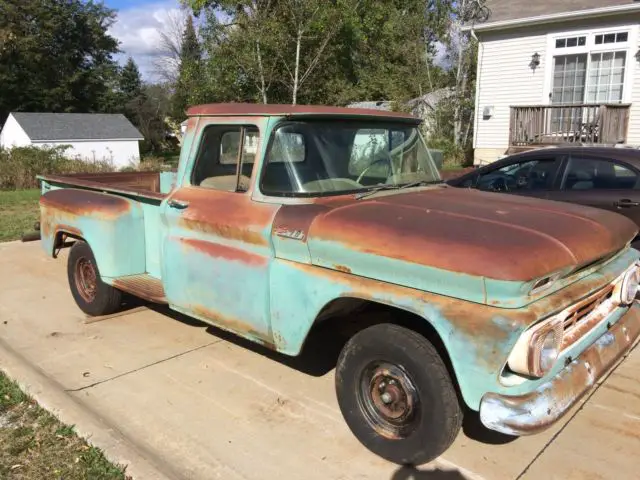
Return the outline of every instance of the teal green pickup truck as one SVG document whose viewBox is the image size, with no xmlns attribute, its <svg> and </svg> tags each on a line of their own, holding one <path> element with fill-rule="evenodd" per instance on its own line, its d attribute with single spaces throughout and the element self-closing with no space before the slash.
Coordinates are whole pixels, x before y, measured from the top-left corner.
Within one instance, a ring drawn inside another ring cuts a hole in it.
<svg viewBox="0 0 640 480">
<path fill-rule="evenodd" d="M 420 132 L 418 119 L 402 113 L 315 106 L 219 104 L 191 107 L 177 172 L 41 176 L 41 238 L 45 254 L 55 256 L 67 246 L 69 288 L 79 308 L 91 316 L 106 315 L 120 308 L 125 293 L 156 302 L 287 355 L 297 356 L 321 325 L 345 340 L 335 368 L 336 397 L 345 419 L 355 436 L 372 452 L 399 464 L 420 464 L 436 458 L 450 446 L 460 429 L 464 414 L 477 415 L 487 428 L 513 436 L 538 433 L 556 422 L 632 347 L 640 335 L 640 314 L 635 299 L 639 281 L 638 252 L 630 247 L 637 226 L 619 214 L 567 204 L 449 187 L 444 185 Z"/>
</svg>

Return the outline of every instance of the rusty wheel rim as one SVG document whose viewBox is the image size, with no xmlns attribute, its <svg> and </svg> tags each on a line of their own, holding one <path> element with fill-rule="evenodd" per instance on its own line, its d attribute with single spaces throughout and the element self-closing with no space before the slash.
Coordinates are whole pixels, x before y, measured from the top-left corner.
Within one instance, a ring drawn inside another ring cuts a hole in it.
<svg viewBox="0 0 640 480">
<path fill-rule="evenodd" d="M 88 303 L 93 302 L 96 296 L 97 286 L 97 273 L 93 263 L 83 256 L 76 261 L 75 270 L 75 281 L 77 290 L 83 299 Z"/>
<path fill-rule="evenodd" d="M 373 362 L 364 369 L 361 377 L 358 402 L 365 418 L 371 427 L 378 433 L 386 438 L 399 439 L 408 437 L 416 428 L 419 415 L 420 402 L 417 390 L 411 378 L 402 366 L 384 362 Z"/>
</svg>

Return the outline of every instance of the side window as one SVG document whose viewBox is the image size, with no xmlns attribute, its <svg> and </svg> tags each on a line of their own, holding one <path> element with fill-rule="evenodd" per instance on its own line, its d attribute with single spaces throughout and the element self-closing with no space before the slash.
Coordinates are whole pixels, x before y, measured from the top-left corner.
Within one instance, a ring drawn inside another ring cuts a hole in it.
<svg viewBox="0 0 640 480">
<path fill-rule="evenodd" d="M 192 185 L 219 190 L 244 192 L 248 190 L 257 151 L 259 138 L 259 130 L 253 126 L 229 126 L 213 125 L 205 128 L 196 160 L 192 178 Z"/>
<path fill-rule="evenodd" d="M 564 185 L 564 190 L 588 190 L 595 189 L 602 190 L 633 189 L 637 182 L 637 174 L 628 167 L 608 160 L 585 158 L 571 158 L 565 174 Z"/>
<path fill-rule="evenodd" d="M 536 191 L 547 190 L 551 188 L 558 163 L 555 157 L 549 158 L 542 158 L 508 165 L 481 175 L 476 186 L 478 189 L 490 191 Z"/>
</svg>

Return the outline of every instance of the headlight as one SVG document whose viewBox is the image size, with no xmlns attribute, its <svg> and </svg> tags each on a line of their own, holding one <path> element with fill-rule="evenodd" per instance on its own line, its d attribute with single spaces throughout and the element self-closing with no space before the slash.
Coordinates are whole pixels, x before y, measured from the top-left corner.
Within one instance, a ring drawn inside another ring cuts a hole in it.
<svg viewBox="0 0 640 480">
<path fill-rule="evenodd" d="M 521 336 L 511 354 L 508 361 L 509 368 L 515 372 L 534 377 L 541 377 L 551 370 L 555 364 L 560 353 L 563 337 L 563 321 L 559 318 L 554 318 L 545 321 L 525 332 Z"/>
<path fill-rule="evenodd" d="M 624 277 L 619 290 L 620 294 L 619 302 L 623 305 L 630 305 L 634 301 L 640 285 L 640 272 L 637 266 L 635 266 L 627 272 Z"/>
</svg>

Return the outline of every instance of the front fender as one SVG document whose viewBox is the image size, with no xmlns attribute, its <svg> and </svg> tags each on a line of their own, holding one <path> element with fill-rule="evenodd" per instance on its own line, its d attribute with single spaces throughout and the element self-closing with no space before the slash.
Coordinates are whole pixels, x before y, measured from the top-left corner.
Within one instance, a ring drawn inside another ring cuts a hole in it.
<svg viewBox="0 0 640 480">
<path fill-rule="evenodd" d="M 66 188 L 49 191 L 42 195 L 40 201 L 41 223 L 41 244 L 47 254 L 53 256 L 61 233 L 66 233 L 73 237 L 84 239 L 92 248 L 101 276 L 107 278 L 138 274 L 146 271 L 144 215 L 142 206 L 134 200 L 110 194 L 78 189 Z"/>
<path fill-rule="evenodd" d="M 535 312 L 527 310 L 508 310 L 412 289 L 329 269 L 279 259 L 275 259 L 270 269 L 271 287 L 271 325 L 274 342 L 277 350 L 290 355 L 298 355 L 320 311 L 331 301 L 345 297 L 357 298 L 391 306 L 413 313 L 431 323 L 446 347 L 465 402 L 472 408 L 478 409 L 483 394 L 489 389 L 494 388 L 508 356 L 520 335 L 536 318 Z"/>
</svg>

